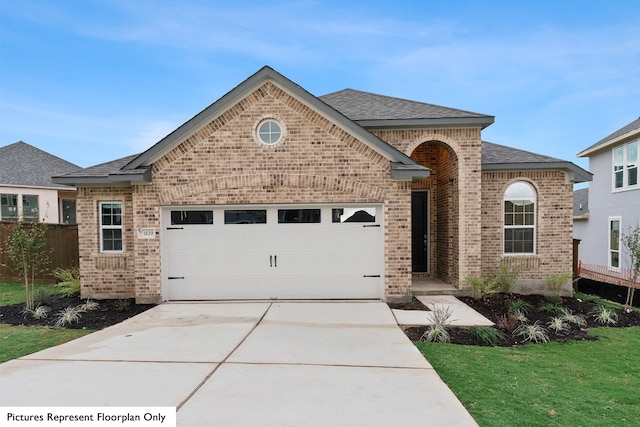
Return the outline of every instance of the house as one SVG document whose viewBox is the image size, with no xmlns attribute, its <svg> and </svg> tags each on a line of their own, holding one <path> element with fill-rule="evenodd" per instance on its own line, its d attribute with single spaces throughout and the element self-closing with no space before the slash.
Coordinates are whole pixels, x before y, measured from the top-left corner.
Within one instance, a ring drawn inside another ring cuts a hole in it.
<svg viewBox="0 0 640 427">
<path fill-rule="evenodd" d="M 318 97 L 266 66 L 143 153 L 105 163 L 56 178 L 55 183 L 77 186 L 83 298 L 135 298 L 139 302 L 216 299 L 399 299 L 409 292 L 414 277 L 433 277 L 465 289 L 467 276 L 490 275 L 501 261 L 522 269 L 520 285 L 524 290 L 537 287 L 552 272 L 572 270 L 572 184 L 591 179 L 589 174 L 572 163 L 482 141 L 480 132 L 495 121 L 492 116 L 348 89 Z"/>
<path fill-rule="evenodd" d="M 72 186 L 54 183 L 51 177 L 80 170 L 78 166 L 21 141 L 0 148 L 0 221 L 16 221 L 20 219 L 26 222 L 67 223 L 75 223 L 76 219 L 75 211 L 76 195 L 76 189 Z"/>
<path fill-rule="evenodd" d="M 582 199 L 583 213 L 574 217 L 574 237 L 580 240 L 579 257 L 582 263 L 590 266 L 589 269 L 600 271 L 603 275 L 601 279 L 610 283 L 616 283 L 617 279 L 611 282 L 610 279 L 630 266 L 625 265 L 627 259 L 621 236 L 631 228 L 640 227 L 640 184 L 638 180 L 638 147 L 640 143 L 640 117 L 579 153 L 577 157 L 587 157 L 589 161 L 589 169 L 595 177 L 587 189 L 577 190 L 583 193 L 575 199 Z"/>
</svg>

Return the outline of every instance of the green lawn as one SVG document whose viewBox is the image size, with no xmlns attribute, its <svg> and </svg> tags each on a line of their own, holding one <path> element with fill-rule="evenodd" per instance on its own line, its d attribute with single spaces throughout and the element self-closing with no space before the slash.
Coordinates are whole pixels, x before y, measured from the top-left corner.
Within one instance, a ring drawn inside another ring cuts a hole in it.
<svg viewBox="0 0 640 427">
<path fill-rule="evenodd" d="M 79 330 L 59 328 L 51 328 L 35 326 L 12 326 L 0 324 L 0 363 L 30 354 L 75 339 L 93 332 L 90 330 Z"/>
<path fill-rule="evenodd" d="M 0 363 L 42 350 L 74 339 L 92 332 L 92 330 L 74 330 L 62 328 L 54 328 L 30 326 L 31 327 L 2 325 L 0 320 Z M 0 282 L 0 306 L 5 305 L 10 305 L 25 302 L 25 294 L 23 285 L 15 283 Z M 58 288 L 43 285 L 49 288 L 52 294 L 63 292 Z"/>
<path fill-rule="evenodd" d="M 6 282 L 0 282 L 0 306 L 17 304 L 20 303 L 24 303 L 26 299 L 24 285 L 20 283 Z M 48 294 L 52 295 L 62 293 L 66 291 L 66 289 L 57 286 L 49 285 L 35 285 L 36 288 L 43 288 L 47 290 Z"/>
<path fill-rule="evenodd" d="M 492 348 L 418 342 L 416 345 L 481 426 L 611 426 L 634 425 L 640 418 L 640 327 L 628 328 L 598 328 L 591 331 L 600 341 L 577 341 L 566 343 L 532 344 L 509 348 L 496 347 Z"/>
</svg>

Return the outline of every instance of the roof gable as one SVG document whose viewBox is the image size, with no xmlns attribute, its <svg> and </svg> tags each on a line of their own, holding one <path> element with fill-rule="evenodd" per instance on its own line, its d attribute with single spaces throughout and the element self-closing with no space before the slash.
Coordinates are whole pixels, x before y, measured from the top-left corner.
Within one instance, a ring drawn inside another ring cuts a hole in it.
<svg viewBox="0 0 640 427">
<path fill-rule="evenodd" d="M 632 122 L 616 131 L 592 145 L 578 154 L 577 157 L 588 157 L 602 150 L 606 149 L 626 140 L 640 136 L 640 117 Z"/>
<path fill-rule="evenodd" d="M 51 177 L 81 170 L 82 168 L 76 165 L 21 141 L 0 148 L 0 185 L 11 186 L 68 189 L 68 186 L 61 185 L 52 181 Z"/>
<path fill-rule="evenodd" d="M 349 133 L 361 140 L 371 148 L 393 163 L 414 164 L 411 158 L 369 132 L 295 83 L 269 67 L 265 66 L 222 97 L 210 105 L 152 147 L 134 159 L 122 169 L 128 170 L 149 166 L 171 150 L 202 129 L 208 124 L 267 82 L 271 82 L 331 121 L 339 125 Z"/>
<path fill-rule="evenodd" d="M 323 101 L 365 128 L 382 127 L 411 127 L 434 126 L 480 126 L 484 128 L 493 123 L 495 117 L 482 114 L 405 99 L 386 96 L 349 89 L 343 90 L 318 97 Z"/>
</svg>

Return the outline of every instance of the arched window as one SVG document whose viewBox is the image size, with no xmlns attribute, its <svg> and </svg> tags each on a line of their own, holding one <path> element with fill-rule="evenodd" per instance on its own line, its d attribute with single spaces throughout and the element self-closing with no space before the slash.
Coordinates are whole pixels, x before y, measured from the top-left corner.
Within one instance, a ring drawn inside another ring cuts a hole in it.
<svg viewBox="0 0 640 427">
<path fill-rule="evenodd" d="M 511 184 L 504 193 L 504 254 L 535 254 L 536 216 L 536 191 L 532 185 L 523 181 L 518 181 Z"/>
</svg>

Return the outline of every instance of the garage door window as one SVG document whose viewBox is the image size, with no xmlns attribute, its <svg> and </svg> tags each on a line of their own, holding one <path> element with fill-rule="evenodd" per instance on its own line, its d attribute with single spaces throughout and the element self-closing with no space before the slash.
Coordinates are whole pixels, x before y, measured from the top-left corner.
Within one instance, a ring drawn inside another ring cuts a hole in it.
<svg viewBox="0 0 640 427">
<path fill-rule="evenodd" d="M 370 207 L 357 207 L 353 208 L 332 208 L 332 223 L 370 223 L 376 221 L 376 208 Z"/>
<path fill-rule="evenodd" d="M 278 223 L 321 223 L 321 209 L 278 209 Z"/>
<path fill-rule="evenodd" d="M 262 209 L 260 210 L 224 210 L 224 220 L 225 224 L 266 224 L 267 220 L 267 211 Z"/>
<path fill-rule="evenodd" d="M 101 252 L 122 252 L 123 247 L 122 226 L 122 202 L 100 202 L 100 209 Z"/>
<path fill-rule="evenodd" d="M 171 225 L 188 225 L 209 224 L 213 224 L 213 210 L 181 210 L 179 211 L 171 211 Z"/>
</svg>

